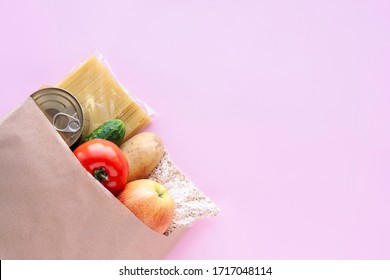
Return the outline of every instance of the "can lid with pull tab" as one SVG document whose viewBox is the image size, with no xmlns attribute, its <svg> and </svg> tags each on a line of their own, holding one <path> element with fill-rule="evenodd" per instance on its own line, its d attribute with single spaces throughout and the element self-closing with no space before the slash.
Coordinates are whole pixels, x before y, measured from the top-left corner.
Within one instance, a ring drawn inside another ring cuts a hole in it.
<svg viewBox="0 0 390 280">
<path fill-rule="evenodd" d="M 53 117 L 52 123 L 55 129 L 60 132 L 67 132 L 74 133 L 80 130 L 81 127 L 79 119 L 71 116 L 65 113 L 60 112 L 56 114 Z M 60 117 L 65 117 L 67 120 L 66 126 L 62 128 L 57 126 L 58 121 Z"/>
<path fill-rule="evenodd" d="M 68 145 L 69 147 L 74 148 L 87 134 L 89 126 L 89 120 L 87 116 L 87 112 L 83 109 L 79 101 L 72 94 L 65 90 L 60 88 L 51 87 L 41 89 L 31 95 L 32 98 L 49 120 L 53 126 L 59 133 L 63 139 Z"/>
</svg>

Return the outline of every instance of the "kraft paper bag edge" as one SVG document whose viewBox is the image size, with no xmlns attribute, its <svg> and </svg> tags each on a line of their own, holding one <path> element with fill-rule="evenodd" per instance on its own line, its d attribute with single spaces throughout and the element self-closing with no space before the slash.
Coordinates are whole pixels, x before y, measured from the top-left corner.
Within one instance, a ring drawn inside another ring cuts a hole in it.
<svg viewBox="0 0 390 280">
<path fill-rule="evenodd" d="M 10 214 L 8 218 L 0 213 L 0 259 L 160 259 L 164 257 L 186 231 L 186 228 L 179 229 L 167 237 L 152 231 L 140 221 L 114 197 L 83 169 L 66 145 L 31 98 L 27 100 L 4 118 L 0 120 L 0 129 L 4 126 L 8 129 L 7 133 L 0 133 L 0 154 L 15 157 L 10 161 L 4 160 L 0 167 L 4 167 L 8 163 L 22 163 L 32 169 L 18 179 L 19 184 L 16 191 L 6 187 L 11 183 L 9 179 L 0 185 L 1 192 L 8 194 L 1 196 L 9 201 L 0 200 L 1 213 Z M 28 165 L 34 162 L 35 153 L 53 161 L 45 166 L 55 174 L 38 175 L 44 186 L 39 186 L 39 182 L 34 181 L 35 193 L 27 186 L 31 181 L 27 177 L 37 173 L 37 168 Z M 3 145 L 4 136 L 9 137 L 6 142 L 23 154 L 16 154 Z M 63 178 L 69 174 L 62 170 L 64 166 L 71 172 L 73 178 Z M 24 192 L 30 195 L 29 199 L 25 198 L 19 199 Z M 13 166 L 4 170 L 11 172 L 19 166 Z M 47 211 L 50 207 L 56 217 L 51 216 Z M 18 140 L 11 144 L 12 138 L 16 135 Z M 24 137 L 37 137 L 37 139 L 31 138 L 23 142 Z M 45 154 L 45 149 L 51 149 L 49 155 Z M 36 194 L 37 191 L 47 192 L 43 195 Z M 66 200 L 67 195 L 69 201 L 64 202 L 60 199 Z M 26 116 L 18 116 L 22 112 Z M 18 123 L 8 123 L 10 120 Z M 13 197 L 19 198 L 13 202 Z M 64 213 L 69 216 L 62 217 Z"/>
</svg>

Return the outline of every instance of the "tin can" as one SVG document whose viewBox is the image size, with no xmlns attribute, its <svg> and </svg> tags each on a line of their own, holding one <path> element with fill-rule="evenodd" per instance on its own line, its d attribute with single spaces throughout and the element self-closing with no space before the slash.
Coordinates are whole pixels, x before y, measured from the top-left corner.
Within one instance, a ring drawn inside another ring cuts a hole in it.
<svg viewBox="0 0 390 280">
<path fill-rule="evenodd" d="M 89 118 L 86 110 L 84 110 L 81 104 L 74 95 L 64 89 L 53 87 L 41 89 L 32 94 L 31 97 L 35 102 L 70 148 L 73 149 L 80 143 L 82 139 L 86 137 L 89 129 Z"/>
</svg>

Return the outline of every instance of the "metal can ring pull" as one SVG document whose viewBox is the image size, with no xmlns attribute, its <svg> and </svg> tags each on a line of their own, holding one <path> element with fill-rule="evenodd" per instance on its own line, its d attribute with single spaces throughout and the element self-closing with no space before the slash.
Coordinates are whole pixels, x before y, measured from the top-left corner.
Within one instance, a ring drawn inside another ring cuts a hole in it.
<svg viewBox="0 0 390 280">
<path fill-rule="evenodd" d="M 53 127 L 58 131 L 63 132 L 67 132 L 74 133 L 80 130 L 81 126 L 80 124 L 80 120 L 75 117 L 74 117 L 62 112 L 58 112 L 60 113 L 55 114 L 52 121 Z M 59 117 L 62 116 L 66 118 L 67 119 L 67 123 L 65 127 L 63 128 L 58 128 L 55 123 L 56 123 L 57 118 Z"/>
</svg>

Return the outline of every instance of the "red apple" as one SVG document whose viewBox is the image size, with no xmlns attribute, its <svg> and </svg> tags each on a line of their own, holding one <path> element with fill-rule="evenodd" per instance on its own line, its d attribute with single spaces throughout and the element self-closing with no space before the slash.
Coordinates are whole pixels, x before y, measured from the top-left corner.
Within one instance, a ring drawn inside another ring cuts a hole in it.
<svg viewBox="0 0 390 280">
<path fill-rule="evenodd" d="M 131 212 L 150 228 L 160 233 L 165 233 L 170 225 L 171 224 L 174 212 L 174 203 L 166 188 L 162 185 L 152 180 L 146 179 L 142 179 L 133 181 L 127 184 L 121 193 L 117 197 Z"/>
</svg>

